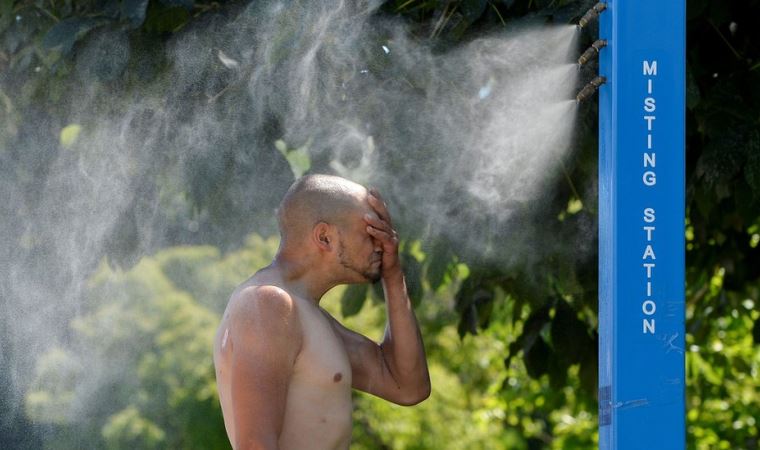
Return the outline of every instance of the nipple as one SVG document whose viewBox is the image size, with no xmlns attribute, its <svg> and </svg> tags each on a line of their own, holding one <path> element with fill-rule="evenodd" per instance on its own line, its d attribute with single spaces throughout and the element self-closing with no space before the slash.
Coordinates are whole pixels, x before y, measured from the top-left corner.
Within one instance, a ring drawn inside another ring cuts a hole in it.
<svg viewBox="0 0 760 450">
<path fill-rule="evenodd" d="M 333 378 L 333 381 L 337 383 L 337 382 L 341 381 L 342 377 L 342 374 L 339 372 L 335 374 Z"/>
</svg>

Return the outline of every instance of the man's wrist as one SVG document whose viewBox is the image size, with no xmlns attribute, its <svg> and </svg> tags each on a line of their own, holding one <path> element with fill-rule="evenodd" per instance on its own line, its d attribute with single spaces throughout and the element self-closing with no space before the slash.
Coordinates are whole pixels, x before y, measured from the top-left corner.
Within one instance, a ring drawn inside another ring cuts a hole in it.
<svg viewBox="0 0 760 450">
<path fill-rule="evenodd" d="M 404 274 L 400 266 L 392 270 L 384 271 L 382 279 L 383 290 L 385 294 L 386 300 L 391 299 L 408 298 Z"/>
<path fill-rule="evenodd" d="M 399 265 L 393 268 L 388 270 L 383 270 L 382 279 L 384 283 L 389 283 L 393 284 L 405 281 L 404 280 L 404 275 L 403 271 Z"/>
</svg>

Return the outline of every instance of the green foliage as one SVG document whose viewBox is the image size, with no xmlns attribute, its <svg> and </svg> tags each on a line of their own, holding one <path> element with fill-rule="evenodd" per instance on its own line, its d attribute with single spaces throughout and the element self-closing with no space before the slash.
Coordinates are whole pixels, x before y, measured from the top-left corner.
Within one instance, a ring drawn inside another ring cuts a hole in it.
<svg viewBox="0 0 760 450">
<path fill-rule="evenodd" d="M 760 191 L 757 184 L 758 176 L 760 89 L 758 30 L 742 26 L 744 17 L 759 14 L 759 2 L 723 2 L 689 1 L 688 41 L 687 166 L 687 337 L 687 432 L 689 448 L 758 448 L 758 426 L 754 418 L 759 417 L 756 382 L 760 359 L 757 342 L 752 340 L 752 330 L 757 328 L 760 275 L 760 251 L 757 247 L 760 218 Z"/>
<path fill-rule="evenodd" d="M 141 416 L 136 407 L 131 405 L 110 417 L 107 423 L 103 428 L 102 434 L 106 444 L 106 448 L 115 450 L 127 448 L 156 449 L 165 447 L 166 434 L 162 429 L 155 424 Z"/>
<path fill-rule="evenodd" d="M 127 273 L 116 273 L 104 267 L 96 274 L 89 290 L 94 311 L 72 323 L 78 339 L 70 354 L 79 370 L 76 376 L 68 376 L 66 380 L 49 380 L 61 368 L 47 364 L 55 354 L 44 356 L 38 366 L 38 373 L 27 399 L 30 415 L 35 421 L 64 420 L 58 414 L 64 414 L 66 423 L 74 424 L 83 419 L 102 428 L 102 434 L 109 448 L 129 448 L 133 446 L 154 448 L 168 437 L 165 444 L 173 447 L 208 448 L 209 438 L 223 443 L 223 431 L 217 426 L 209 427 L 208 420 L 198 420 L 198 408 L 208 417 L 218 417 L 219 409 L 213 386 L 213 369 L 207 362 L 216 316 L 198 305 L 189 295 L 175 289 L 155 262 L 145 259 Z M 116 392 L 98 401 L 98 393 L 114 388 Z M 82 396 L 89 401 L 79 405 Z M 79 400 L 71 394 L 79 391 Z"/>
<path fill-rule="evenodd" d="M 245 246 L 226 255 L 209 246 L 184 246 L 165 249 L 154 256 L 144 258 L 128 271 L 115 270 L 103 263 L 90 279 L 87 288 L 87 313 L 71 322 L 74 338 L 66 347 L 55 347 L 39 357 L 34 380 L 25 400 L 27 416 L 39 423 L 54 424 L 60 440 L 54 448 L 79 448 L 84 441 L 88 446 L 115 449 L 138 448 L 229 448 L 222 420 L 211 356 L 213 336 L 227 298 L 238 283 L 272 259 L 278 240 L 251 235 Z"/>
</svg>

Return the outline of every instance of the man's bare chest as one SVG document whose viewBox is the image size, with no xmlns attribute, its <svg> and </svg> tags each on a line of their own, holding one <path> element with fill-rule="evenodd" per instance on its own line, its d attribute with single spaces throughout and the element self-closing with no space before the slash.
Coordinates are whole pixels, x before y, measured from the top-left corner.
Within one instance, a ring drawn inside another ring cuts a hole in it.
<svg viewBox="0 0 760 450">
<path fill-rule="evenodd" d="M 292 382 L 302 384 L 323 390 L 334 391 L 350 391 L 351 385 L 351 368 L 349 358 L 342 341 L 331 325 L 328 318 L 320 310 L 309 305 L 309 309 L 304 307 L 299 308 L 299 315 L 303 330 L 303 338 L 301 351 L 298 356 L 295 363 Z"/>
</svg>

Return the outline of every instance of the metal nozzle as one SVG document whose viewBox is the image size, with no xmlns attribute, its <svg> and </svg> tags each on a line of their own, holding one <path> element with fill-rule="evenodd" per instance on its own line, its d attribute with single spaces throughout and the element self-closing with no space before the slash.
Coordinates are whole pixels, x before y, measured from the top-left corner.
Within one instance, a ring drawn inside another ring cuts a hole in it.
<svg viewBox="0 0 760 450">
<path fill-rule="evenodd" d="M 583 101 L 592 96 L 597 89 L 606 82 L 606 78 L 603 76 L 598 76 L 592 80 L 577 94 L 576 99 L 579 103 Z"/>
<path fill-rule="evenodd" d="M 578 59 L 578 64 L 582 66 L 583 65 L 598 55 L 601 49 L 607 45 L 607 40 L 599 39 L 592 44 Z"/>
<path fill-rule="evenodd" d="M 591 9 L 582 16 L 578 23 L 579 27 L 583 28 L 599 16 L 599 14 L 605 10 L 607 6 L 605 2 L 599 2 L 594 5 Z"/>
</svg>

